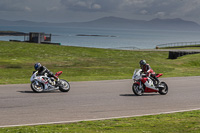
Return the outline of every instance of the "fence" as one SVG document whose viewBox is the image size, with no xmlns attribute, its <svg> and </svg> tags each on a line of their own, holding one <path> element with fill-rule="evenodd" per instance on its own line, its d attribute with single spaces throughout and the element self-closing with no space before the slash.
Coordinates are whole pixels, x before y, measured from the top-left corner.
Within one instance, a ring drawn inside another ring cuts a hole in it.
<svg viewBox="0 0 200 133">
<path fill-rule="evenodd" d="M 157 45 L 156 48 L 157 48 L 170 47 L 168 48 L 173 47 L 178 47 L 189 46 L 193 46 L 200 47 L 200 41 L 195 41 L 197 42 L 181 42 L 169 43 Z"/>
</svg>

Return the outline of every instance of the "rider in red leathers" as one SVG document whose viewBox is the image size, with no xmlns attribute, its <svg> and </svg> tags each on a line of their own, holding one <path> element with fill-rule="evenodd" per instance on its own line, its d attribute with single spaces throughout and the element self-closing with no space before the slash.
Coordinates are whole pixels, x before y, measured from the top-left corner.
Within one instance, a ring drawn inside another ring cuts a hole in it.
<svg viewBox="0 0 200 133">
<path fill-rule="evenodd" d="M 153 70 L 150 66 L 151 65 L 147 64 L 145 60 L 141 60 L 139 63 L 142 70 L 142 71 L 145 75 L 146 76 L 151 78 L 151 77 L 155 79 L 157 82 L 155 86 L 158 86 L 159 85 L 159 81 L 157 77 L 156 76 L 155 72 Z"/>
</svg>

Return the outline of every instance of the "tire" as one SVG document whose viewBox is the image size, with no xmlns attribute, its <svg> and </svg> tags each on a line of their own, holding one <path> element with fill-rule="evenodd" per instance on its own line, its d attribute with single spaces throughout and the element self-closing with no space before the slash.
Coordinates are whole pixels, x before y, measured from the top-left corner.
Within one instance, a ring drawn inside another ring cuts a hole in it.
<svg viewBox="0 0 200 133">
<path fill-rule="evenodd" d="M 143 95 L 144 90 L 139 88 L 139 85 L 135 83 L 134 83 L 132 87 L 132 89 L 135 95 L 139 96 Z"/>
<path fill-rule="evenodd" d="M 60 78 L 61 85 L 59 86 L 59 90 L 62 92 L 68 92 L 70 89 L 70 85 L 68 81 L 61 79 Z"/>
<path fill-rule="evenodd" d="M 40 93 L 44 91 L 44 87 L 42 83 L 38 82 L 38 85 L 36 85 L 36 81 L 35 80 L 31 82 L 31 88 L 34 92 L 39 93 Z"/>
<path fill-rule="evenodd" d="M 165 87 L 160 87 L 159 89 L 159 93 L 162 95 L 166 95 L 168 92 L 168 87 L 166 83 L 164 82 L 162 82 L 159 84 Z"/>
</svg>

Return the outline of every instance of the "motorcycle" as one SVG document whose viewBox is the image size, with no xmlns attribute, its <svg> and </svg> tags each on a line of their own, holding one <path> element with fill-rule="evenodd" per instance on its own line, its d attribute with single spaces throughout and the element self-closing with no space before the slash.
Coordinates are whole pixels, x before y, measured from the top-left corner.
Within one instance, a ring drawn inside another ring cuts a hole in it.
<svg viewBox="0 0 200 133">
<path fill-rule="evenodd" d="M 148 77 L 143 74 L 142 73 L 142 69 L 135 69 L 134 73 L 132 78 L 134 82 L 132 88 L 133 91 L 135 95 L 140 96 L 144 94 L 142 93 L 153 93 L 151 92 L 160 93 L 162 95 L 166 95 L 168 92 L 168 87 L 166 83 L 165 82 L 161 82 L 158 84 L 156 80 L 152 77 Z M 161 74 L 159 74 L 154 75 L 158 78 L 164 74 L 159 73 Z"/>
<path fill-rule="evenodd" d="M 70 85 L 67 81 L 63 79 L 59 79 L 58 77 L 62 74 L 62 71 L 57 72 L 55 75 L 58 78 L 57 81 L 52 77 L 48 77 L 48 74 L 46 73 L 42 76 L 37 76 L 38 71 L 34 71 L 30 79 L 31 83 L 31 89 L 35 92 L 39 93 L 45 91 L 60 90 L 62 92 L 68 92 L 70 89 Z"/>
</svg>

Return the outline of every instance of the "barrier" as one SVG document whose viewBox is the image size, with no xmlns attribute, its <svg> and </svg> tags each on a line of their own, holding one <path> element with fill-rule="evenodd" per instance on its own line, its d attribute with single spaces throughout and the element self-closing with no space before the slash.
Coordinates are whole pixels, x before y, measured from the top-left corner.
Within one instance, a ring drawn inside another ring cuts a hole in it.
<svg viewBox="0 0 200 133">
<path fill-rule="evenodd" d="M 181 47 L 187 47 L 191 46 L 196 47 L 200 47 L 200 41 L 195 41 L 197 42 L 178 42 L 172 43 L 160 44 L 156 46 L 156 49 L 162 48 L 166 47 L 169 48 L 178 47 L 176 48 Z"/>
<path fill-rule="evenodd" d="M 178 57 L 190 54 L 196 54 L 200 53 L 200 52 L 192 51 L 169 51 L 169 54 L 168 59 L 177 59 Z"/>
</svg>

